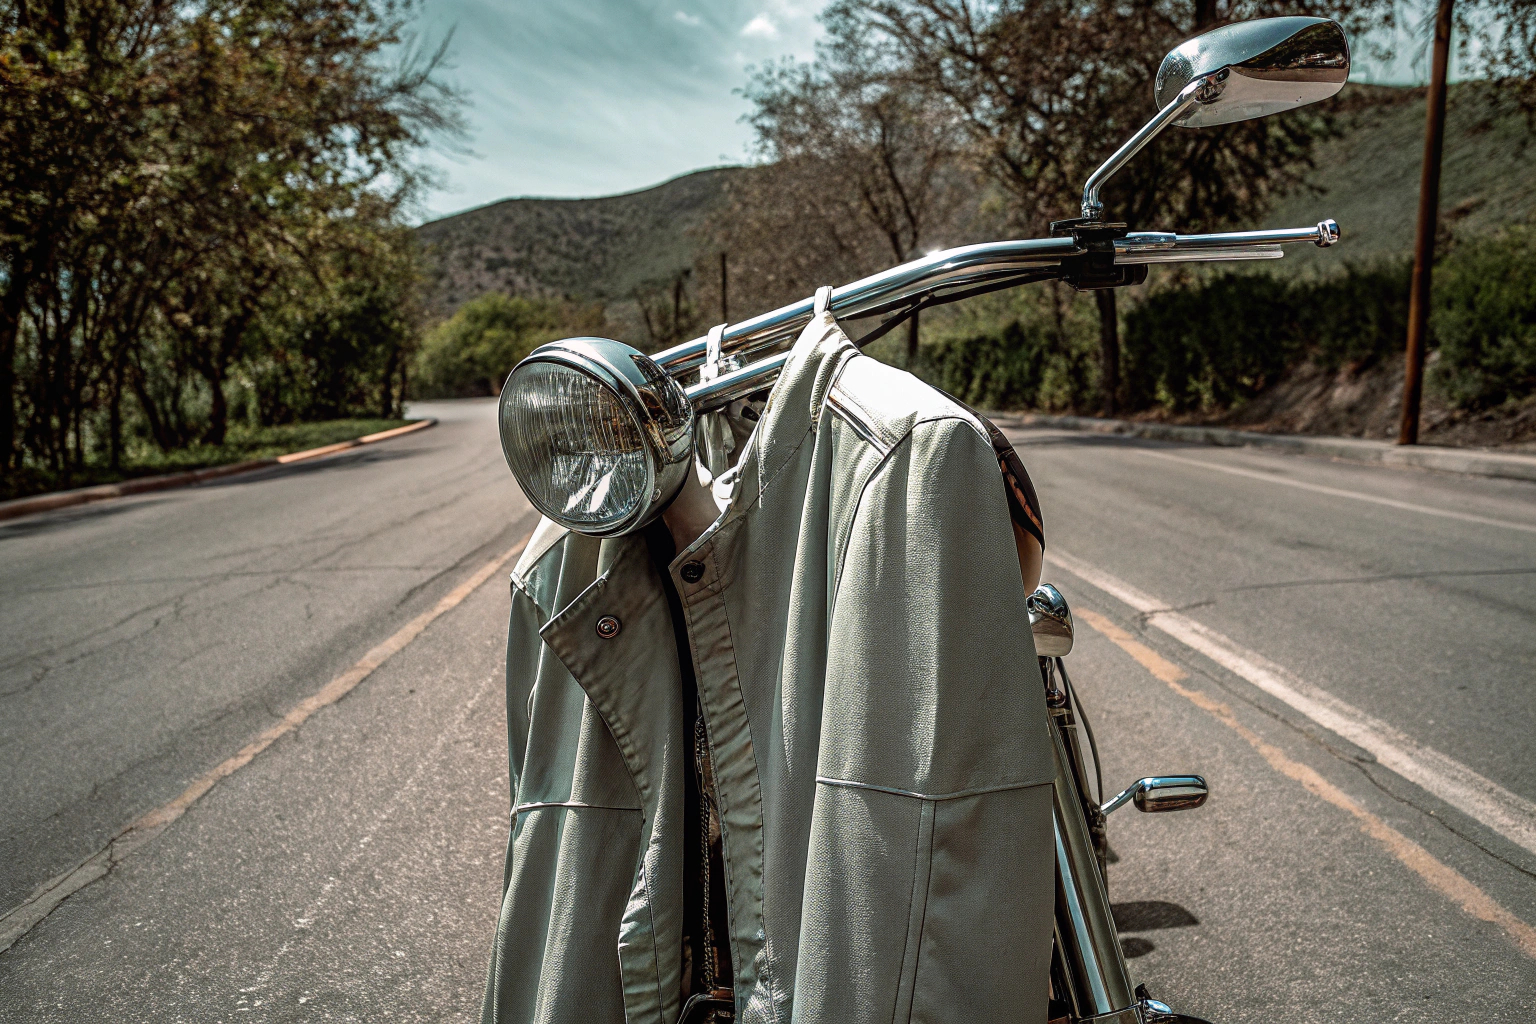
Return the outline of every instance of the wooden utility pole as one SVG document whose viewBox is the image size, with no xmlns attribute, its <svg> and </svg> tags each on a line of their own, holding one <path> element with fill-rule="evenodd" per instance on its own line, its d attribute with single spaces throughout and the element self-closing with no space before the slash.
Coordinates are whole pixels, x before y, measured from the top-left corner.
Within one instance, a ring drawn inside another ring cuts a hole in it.
<svg viewBox="0 0 1536 1024">
<path fill-rule="evenodd" d="M 727 254 L 722 250 L 719 255 L 720 274 L 721 322 L 729 325 Z"/>
<path fill-rule="evenodd" d="M 1111 287 L 1093 291 L 1100 317 L 1102 412 L 1105 417 L 1114 417 L 1118 411 L 1117 398 L 1119 383 L 1119 342 L 1115 291 Z"/>
<path fill-rule="evenodd" d="M 1446 105 L 1447 77 L 1454 0 L 1439 0 L 1434 33 L 1431 77 L 1427 99 L 1426 128 L 1410 298 L 1402 413 L 1397 443 L 1405 445 L 1418 443 L 1422 390 L 1436 233 Z"/>
</svg>

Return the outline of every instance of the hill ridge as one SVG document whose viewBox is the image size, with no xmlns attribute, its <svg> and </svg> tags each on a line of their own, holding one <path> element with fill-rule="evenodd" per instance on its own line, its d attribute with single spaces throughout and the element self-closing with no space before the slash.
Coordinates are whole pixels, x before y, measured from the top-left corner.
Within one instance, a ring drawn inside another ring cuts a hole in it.
<svg viewBox="0 0 1536 1024">
<path fill-rule="evenodd" d="M 636 292 L 664 286 L 693 267 L 700 243 L 696 231 L 724 197 L 727 181 L 751 168 L 726 165 L 692 171 L 635 191 L 593 198 L 510 197 L 428 222 L 415 229 L 433 254 L 435 266 L 427 288 L 427 305 L 433 316 L 446 317 L 462 303 L 490 291 L 574 297 L 602 301 L 619 324 L 638 320 Z M 1361 262 L 1407 257 L 1412 247 L 1424 118 L 1424 88 L 1351 84 L 1338 99 L 1341 135 L 1318 146 L 1315 165 L 1302 187 L 1279 199 L 1258 227 L 1294 227 L 1332 216 L 1344 230 L 1340 247 L 1326 251 L 1293 246 L 1278 271 L 1288 274 L 1325 273 L 1342 260 Z M 1486 83 L 1470 82 L 1451 85 L 1440 203 L 1444 237 L 1484 234 L 1512 221 L 1528 221 L 1536 211 L 1536 176 L 1523 171 L 1532 130 L 1520 113 L 1499 102 Z"/>
</svg>

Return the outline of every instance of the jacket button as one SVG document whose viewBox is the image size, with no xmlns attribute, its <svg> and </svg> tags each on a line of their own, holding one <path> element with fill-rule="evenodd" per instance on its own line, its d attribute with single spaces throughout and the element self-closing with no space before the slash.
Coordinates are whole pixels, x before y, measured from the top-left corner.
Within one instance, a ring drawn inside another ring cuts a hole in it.
<svg viewBox="0 0 1536 1024">
<path fill-rule="evenodd" d="M 610 639 L 618 635 L 621 629 L 621 622 L 616 616 L 606 615 L 598 619 L 596 623 L 596 632 L 599 637 L 605 639 Z"/>
<path fill-rule="evenodd" d="M 684 563 L 680 569 L 680 574 L 683 580 L 688 583 L 696 583 L 704 577 L 705 567 L 703 563 L 695 560 Z"/>
</svg>

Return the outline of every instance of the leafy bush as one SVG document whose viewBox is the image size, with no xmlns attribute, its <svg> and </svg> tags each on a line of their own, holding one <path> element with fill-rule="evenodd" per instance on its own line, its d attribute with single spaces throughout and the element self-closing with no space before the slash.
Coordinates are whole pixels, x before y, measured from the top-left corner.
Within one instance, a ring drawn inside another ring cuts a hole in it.
<svg viewBox="0 0 1536 1024">
<path fill-rule="evenodd" d="M 538 345 L 564 337 L 600 331 L 603 318 L 601 307 L 580 307 L 564 302 L 489 293 L 464 304 L 451 318 L 429 331 L 416 358 L 412 389 L 416 397 L 466 397 L 498 394 L 509 371 Z"/>
<path fill-rule="evenodd" d="M 1226 406 L 1255 394 L 1290 364 L 1295 346 L 1285 285 L 1266 275 L 1227 274 L 1194 289 L 1172 289 L 1152 295 L 1126 316 L 1123 371 L 1129 404 L 1134 409 L 1160 404 L 1175 411 Z"/>
<path fill-rule="evenodd" d="M 1411 263 L 1404 260 L 1364 267 L 1350 266 L 1327 278 L 1286 281 L 1268 273 L 1229 273 L 1147 294 L 1124 318 L 1122 376 L 1126 408 L 1211 412 L 1242 405 L 1304 358 L 1330 370 L 1347 365 L 1361 368 L 1400 356 L 1406 339 Z M 1097 340 L 1084 297 L 1064 298 L 1045 289 L 1021 289 L 1016 298 L 982 306 L 935 339 L 926 339 L 915 372 L 937 386 L 980 408 L 1086 409 L 1097 405 Z M 1497 236 L 1458 244 L 1436 269 L 1430 342 L 1441 350 L 1430 379 L 1454 408 L 1483 409 L 1536 393 L 1536 227 L 1516 227 Z"/>
<path fill-rule="evenodd" d="M 326 272 L 256 325 L 235 379 L 244 387 L 233 396 L 237 411 L 258 425 L 272 425 L 371 414 L 386 419 L 397 415 L 404 399 L 405 365 L 419 337 L 418 280 L 414 249 L 408 236 L 379 238 L 365 253 L 340 253 L 327 262 Z"/>
<path fill-rule="evenodd" d="M 1407 263 L 1363 268 L 1351 266 L 1332 278 L 1287 283 L 1269 274 L 1224 274 L 1190 287 L 1173 288 L 1153 293 L 1130 311 L 1125 320 L 1124 368 L 1128 405 L 1133 408 L 1163 407 L 1175 412 L 1221 409 L 1237 405 L 1256 395 L 1305 354 L 1330 368 L 1349 363 L 1365 365 L 1401 350 L 1406 332 L 1408 279 Z"/>
<path fill-rule="evenodd" d="M 1453 406 L 1471 409 L 1486 408 L 1536 392 L 1536 233 L 1526 227 L 1457 247 L 1436 270 L 1432 319 L 1433 334 L 1440 346 L 1440 358 L 1431 378 Z"/>
<path fill-rule="evenodd" d="M 1362 367 L 1403 353 L 1407 332 L 1411 261 L 1406 260 L 1369 267 L 1346 266 L 1343 273 L 1318 281 L 1294 284 L 1290 289 L 1289 302 L 1295 313 L 1299 342 L 1309 348 L 1313 358 L 1329 370 L 1352 363 Z"/>
<path fill-rule="evenodd" d="M 974 407 L 989 409 L 1037 405 L 1047 346 L 1038 331 L 1028 330 L 1016 320 L 994 335 L 985 334 L 967 338 L 950 338 L 924 348 L 918 373 L 930 383 Z"/>
<path fill-rule="evenodd" d="M 1098 400 L 1097 316 L 1092 299 L 1062 285 L 1031 286 L 966 301 L 956 308 L 950 319 L 926 330 L 914 372 L 923 379 L 975 407 L 984 409 L 1031 408 L 1062 410 L 1089 406 Z M 873 351 L 895 361 L 896 345 Z M 903 329 L 888 337 L 904 336 Z"/>
</svg>

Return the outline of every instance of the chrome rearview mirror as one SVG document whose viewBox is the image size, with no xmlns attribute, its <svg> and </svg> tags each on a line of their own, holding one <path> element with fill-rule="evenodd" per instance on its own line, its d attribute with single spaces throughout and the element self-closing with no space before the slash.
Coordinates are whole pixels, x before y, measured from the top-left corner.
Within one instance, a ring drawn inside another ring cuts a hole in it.
<svg viewBox="0 0 1536 1024">
<path fill-rule="evenodd" d="M 1207 98 L 1200 98 L 1171 123 L 1187 127 L 1206 127 L 1261 117 L 1326 99 L 1336 94 L 1347 80 L 1350 64 L 1348 41 L 1339 25 L 1329 20 L 1305 17 L 1281 17 L 1227 25 L 1185 42 L 1165 57 L 1157 74 L 1154 95 L 1159 108 L 1167 107 L 1194 80 L 1216 72 L 1220 78 Z"/>
<path fill-rule="evenodd" d="M 1209 794 L 1209 788 L 1204 778 L 1198 775 L 1179 775 L 1175 776 L 1157 776 L 1140 779 L 1099 808 L 1105 815 L 1132 801 L 1137 809 L 1144 812 L 1163 812 L 1195 808 L 1204 804 Z"/>
<path fill-rule="evenodd" d="M 602 538 L 632 533 L 656 518 L 681 488 L 692 466 L 694 410 L 681 386 L 646 355 L 623 343 L 599 338 L 574 338 L 543 345 L 515 367 L 503 387 L 498 406 L 498 425 L 504 457 L 528 498 L 541 513 L 572 531 Z"/>
<path fill-rule="evenodd" d="M 1102 218 L 1099 190 L 1108 179 L 1167 126 L 1206 127 L 1266 116 L 1322 100 L 1337 94 L 1347 79 L 1350 66 L 1349 44 L 1341 27 L 1331 20 L 1308 17 L 1279 17 L 1231 24 L 1197 36 L 1169 52 L 1157 73 L 1154 95 L 1160 111 L 1092 174 L 1085 185 L 1082 200 L 1082 218 L 1095 222 Z"/>
</svg>

